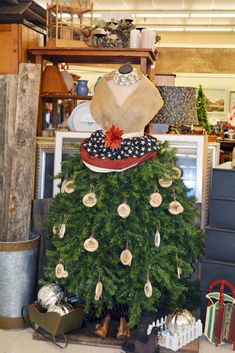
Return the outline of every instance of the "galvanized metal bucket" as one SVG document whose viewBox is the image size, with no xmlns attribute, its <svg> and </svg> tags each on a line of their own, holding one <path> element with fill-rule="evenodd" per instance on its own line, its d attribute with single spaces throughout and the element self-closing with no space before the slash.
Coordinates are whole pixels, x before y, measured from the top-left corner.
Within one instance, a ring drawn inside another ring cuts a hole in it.
<svg viewBox="0 0 235 353">
<path fill-rule="evenodd" d="M 39 235 L 32 233 L 29 241 L 15 242 L 0 242 L 0 329 L 10 329 L 23 328 L 25 325 L 21 315 L 22 308 L 34 302 L 34 299 L 36 283 L 38 259 L 39 243 Z"/>
</svg>

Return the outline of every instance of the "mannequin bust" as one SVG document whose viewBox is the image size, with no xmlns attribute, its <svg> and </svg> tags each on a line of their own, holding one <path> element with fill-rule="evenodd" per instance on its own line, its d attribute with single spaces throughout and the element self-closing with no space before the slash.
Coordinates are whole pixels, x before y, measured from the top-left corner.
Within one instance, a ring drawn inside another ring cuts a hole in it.
<svg viewBox="0 0 235 353">
<path fill-rule="evenodd" d="M 144 128 L 153 118 L 163 105 L 163 101 L 158 90 L 150 80 L 138 69 L 134 68 L 131 65 L 128 64 L 120 66 L 119 69 L 112 71 L 101 78 L 96 88 L 91 104 L 91 113 L 95 121 L 106 131 L 113 126 L 117 127 L 122 130 L 124 134 L 133 134 L 133 136 L 139 136 L 144 134 Z"/>
</svg>

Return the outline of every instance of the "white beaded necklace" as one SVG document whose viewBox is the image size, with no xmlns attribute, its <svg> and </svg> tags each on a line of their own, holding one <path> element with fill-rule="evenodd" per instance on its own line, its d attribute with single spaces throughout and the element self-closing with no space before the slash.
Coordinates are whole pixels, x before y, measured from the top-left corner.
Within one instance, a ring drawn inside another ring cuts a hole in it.
<svg viewBox="0 0 235 353">
<path fill-rule="evenodd" d="M 118 71 L 115 72 L 113 79 L 115 83 L 121 86 L 129 86 L 135 84 L 141 78 L 136 69 L 133 69 L 130 73 L 124 74 L 123 74 Z"/>
</svg>

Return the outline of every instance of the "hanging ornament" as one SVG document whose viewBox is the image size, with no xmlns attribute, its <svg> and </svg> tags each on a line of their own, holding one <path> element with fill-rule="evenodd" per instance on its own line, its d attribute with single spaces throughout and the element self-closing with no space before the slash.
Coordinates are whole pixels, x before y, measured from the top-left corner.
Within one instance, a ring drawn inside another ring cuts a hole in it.
<svg viewBox="0 0 235 353">
<path fill-rule="evenodd" d="M 95 206 L 97 202 L 96 194 L 93 192 L 91 192 L 89 193 L 84 196 L 82 201 L 85 206 L 90 208 L 91 207 Z"/>
<path fill-rule="evenodd" d="M 62 224 L 57 225 L 59 224 L 53 226 L 53 234 L 55 235 L 59 235 L 59 238 L 63 239 L 62 238 L 64 237 L 66 230 L 66 223 L 62 223 Z"/>
<path fill-rule="evenodd" d="M 160 245 L 161 240 L 160 229 L 160 224 L 158 224 L 156 233 L 155 234 L 154 242 L 156 247 L 159 247 Z"/>
<path fill-rule="evenodd" d="M 128 249 L 128 241 L 126 244 L 126 249 L 122 251 L 122 252 L 120 256 L 120 260 L 122 264 L 127 266 L 131 266 L 132 259 L 133 257 L 131 253 Z"/>
<path fill-rule="evenodd" d="M 61 262 L 57 264 L 55 270 L 55 274 L 57 278 L 66 278 L 68 277 L 68 273 L 69 272 L 65 271 L 64 266 L 62 262 Z"/>
<path fill-rule="evenodd" d="M 54 235 L 57 235 L 59 231 L 59 225 L 54 225 L 52 230 Z"/>
<path fill-rule="evenodd" d="M 102 295 L 103 289 L 103 283 L 101 282 L 100 275 L 99 278 L 98 282 L 96 286 L 95 293 L 95 297 L 93 298 L 97 301 L 99 300 Z"/>
<path fill-rule="evenodd" d="M 128 204 L 124 202 L 125 203 L 120 204 L 117 209 L 117 211 L 118 215 L 122 218 L 127 218 L 130 214 L 131 210 Z"/>
<path fill-rule="evenodd" d="M 182 171 L 181 168 L 180 168 L 176 166 L 174 166 L 173 169 L 176 174 L 176 175 L 171 178 L 176 179 L 180 179 L 182 175 Z"/>
<path fill-rule="evenodd" d="M 152 295 L 152 286 L 150 281 L 148 280 L 145 284 L 144 288 L 144 292 L 147 298 L 150 298 Z"/>
<path fill-rule="evenodd" d="M 177 215 L 183 212 L 184 210 L 184 209 L 180 202 L 179 202 L 175 200 L 173 201 L 169 204 L 169 205 L 168 209 L 171 214 L 176 215 Z"/>
<path fill-rule="evenodd" d="M 160 180 L 159 178 L 159 183 L 161 187 L 166 188 L 170 187 L 171 186 L 173 181 L 171 180 L 173 179 L 165 178 L 161 178 Z"/>
<path fill-rule="evenodd" d="M 181 268 L 177 266 L 177 278 L 180 279 L 182 274 L 182 269 Z"/>
<path fill-rule="evenodd" d="M 61 191 L 69 194 L 73 192 L 74 192 L 75 189 L 74 180 L 65 180 L 62 184 Z"/>
<path fill-rule="evenodd" d="M 149 279 L 149 274 L 147 274 L 147 281 L 144 286 L 144 292 L 146 297 L 149 298 L 153 295 L 152 294 L 153 291 L 151 283 Z"/>
<path fill-rule="evenodd" d="M 177 266 L 177 278 L 180 279 L 182 274 L 182 270 L 181 267 Z M 179 259 L 177 254 L 176 253 L 176 258 L 178 264 Z"/>
<path fill-rule="evenodd" d="M 162 202 L 162 197 L 160 193 L 156 192 L 155 192 L 150 195 L 150 199 L 149 202 L 151 206 L 155 208 L 160 206 Z"/>
<path fill-rule="evenodd" d="M 84 246 L 85 250 L 87 250 L 89 252 L 93 252 L 97 250 L 99 246 L 99 244 L 97 240 L 93 237 L 93 235 L 91 236 L 87 239 L 84 242 Z"/>
</svg>

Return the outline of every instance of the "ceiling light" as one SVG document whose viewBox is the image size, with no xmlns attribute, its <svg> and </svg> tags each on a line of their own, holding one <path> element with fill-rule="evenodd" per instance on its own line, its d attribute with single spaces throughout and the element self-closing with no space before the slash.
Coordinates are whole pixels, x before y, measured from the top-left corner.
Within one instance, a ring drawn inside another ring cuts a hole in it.
<svg viewBox="0 0 235 353">
<path fill-rule="evenodd" d="M 100 18 L 103 16 L 101 14 L 97 13 L 93 13 L 93 18 Z M 90 19 L 91 15 L 90 13 L 86 13 L 82 16 L 89 18 L 87 17 L 89 17 Z"/>
<path fill-rule="evenodd" d="M 161 31 L 184 31 L 184 27 L 167 27 L 161 26 L 163 27 L 147 27 L 151 30 L 153 30 L 158 32 Z"/>
<path fill-rule="evenodd" d="M 228 32 L 234 30 L 230 27 L 198 27 L 194 26 L 196 27 L 185 27 L 185 31 L 197 31 L 214 32 Z"/>
<path fill-rule="evenodd" d="M 136 16 L 134 17 L 141 18 L 172 18 L 176 18 L 189 17 L 189 14 L 187 13 L 138 13 L 134 15 Z"/>
<path fill-rule="evenodd" d="M 218 13 L 209 12 L 207 13 L 202 13 L 198 12 L 200 13 L 192 13 L 191 12 L 190 17 L 201 18 L 201 17 L 206 18 L 210 17 L 213 18 L 235 18 L 235 13 L 222 13 L 224 12 Z"/>
</svg>

